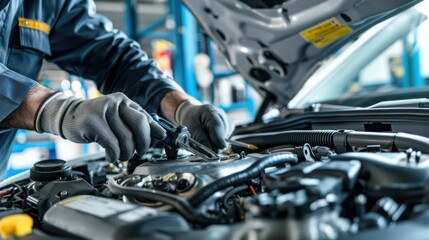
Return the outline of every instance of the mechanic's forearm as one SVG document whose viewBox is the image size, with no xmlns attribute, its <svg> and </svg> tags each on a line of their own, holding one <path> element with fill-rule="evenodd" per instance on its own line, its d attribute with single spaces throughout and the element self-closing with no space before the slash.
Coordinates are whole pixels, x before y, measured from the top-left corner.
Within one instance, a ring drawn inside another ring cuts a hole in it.
<svg viewBox="0 0 429 240">
<path fill-rule="evenodd" d="M 160 109 L 161 107 L 161 115 L 168 120 L 176 124 L 178 123 L 175 120 L 175 113 L 178 106 L 184 101 L 189 99 L 193 99 L 193 98 L 185 93 L 178 91 L 172 91 L 164 96 L 161 102 Z"/>
<path fill-rule="evenodd" d="M 35 130 L 34 121 L 39 107 L 45 99 L 55 92 L 51 89 L 47 88 L 40 85 L 37 85 L 31 89 L 25 98 L 22 104 L 4 120 L 0 123 L 0 127 L 11 128 L 15 128 L 31 130 Z"/>
</svg>

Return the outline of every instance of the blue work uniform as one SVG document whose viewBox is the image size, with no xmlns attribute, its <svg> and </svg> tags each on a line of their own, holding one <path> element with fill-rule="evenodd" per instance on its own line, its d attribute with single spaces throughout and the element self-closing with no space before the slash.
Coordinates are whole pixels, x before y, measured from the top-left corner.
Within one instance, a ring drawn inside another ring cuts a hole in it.
<svg viewBox="0 0 429 240">
<path fill-rule="evenodd" d="M 159 70 L 155 62 L 148 58 L 147 54 L 141 49 L 138 43 L 130 39 L 123 33 L 113 28 L 111 23 L 106 17 L 96 14 L 95 3 L 91 0 L 0 0 L 0 122 L 18 108 L 30 90 L 36 85 L 35 81 L 40 71 L 43 59 L 53 63 L 69 73 L 94 80 L 99 90 L 104 94 L 116 92 L 123 92 L 130 98 L 138 103 L 149 112 L 158 112 L 161 99 L 169 92 L 182 89 L 173 80 Z M 0 129 L 0 179 L 4 178 L 14 139 L 17 129 Z"/>
</svg>

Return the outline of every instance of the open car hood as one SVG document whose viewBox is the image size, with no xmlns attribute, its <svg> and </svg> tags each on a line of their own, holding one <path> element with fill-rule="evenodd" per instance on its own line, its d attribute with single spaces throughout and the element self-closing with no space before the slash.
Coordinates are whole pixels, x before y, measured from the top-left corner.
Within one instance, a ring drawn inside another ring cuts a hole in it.
<svg viewBox="0 0 429 240">
<path fill-rule="evenodd" d="M 212 39 L 229 62 L 256 90 L 264 96 L 268 93 L 274 97 L 274 102 L 280 107 L 287 106 L 288 102 L 297 94 L 307 80 L 319 66 L 321 62 L 349 42 L 356 39 L 362 33 L 376 24 L 413 6 L 422 0 L 276 0 L 182 0 L 194 15 L 204 30 Z"/>
</svg>

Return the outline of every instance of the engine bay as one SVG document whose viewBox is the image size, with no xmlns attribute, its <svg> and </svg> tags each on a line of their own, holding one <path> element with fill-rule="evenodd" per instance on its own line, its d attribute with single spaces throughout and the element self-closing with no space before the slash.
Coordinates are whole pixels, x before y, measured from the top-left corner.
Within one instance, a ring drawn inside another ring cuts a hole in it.
<svg viewBox="0 0 429 240">
<path fill-rule="evenodd" d="M 342 239 L 387 237 L 392 239 L 405 238 L 420 239 L 427 235 L 424 222 L 429 219 L 428 199 L 429 195 L 427 184 L 429 176 L 428 138 L 412 134 L 364 132 L 345 130 L 289 130 L 288 131 L 235 135 L 234 139 L 256 145 L 259 149 L 247 149 L 243 147 L 231 147 L 220 154 L 218 160 L 208 161 L 185 151 L 180 151 L 174 160 L 167 156 L 162 148 L 153 148 L 143 156 L 136 156 L 127 162 L 110 164 L 104 160 L 103 154 L 67 162 L 60 160 L 47 160 L 36 163 L 30 171 L 2 183 L 0 192 L 2 216 L 26 213 L 34 220 L 34 230 L 26 239 L 65 239 L 70 238 L 97 239 L 323 239 Z"/>
<path fill-rule="evenodd" d="M 102 240 L 149 239 L 183 240 L 188 239 L 232 239 L 236 240 L 275 239 L 429 239 L 429 160 L 428 99 L 410 99 L 417 97 L 427 97 L 428 90 L 380 91 L 373 95 L 352 95 L 378 86 L 374 85 L 354 91 L 361 70 L 397 40 L 412 40 L 416 28 L 425 21 L 426 15 L 412 8 L 422 0 L 398 0 L 392 1 L 370 0 L 353 1 L 343 0 L 274 0 L 270 1 L 228 0 L 181 0 L 200 24 L 202 35 L 207 35 L 217 48 L 234 70 L 262 96 L 253 124 L 238 126 L 230 140 L 236 142 L 218 154 L 194 140 L 185 126 L 175 126 L 154 115 L 150 116 L 168 132 L 165 139 L 151 138 L 160 142 L 142 156 L 135 155 L 126 162 L 107 163 L 104 152 L 69 161 L 51 159 L 37 162 L 30 170 L 0 182 L 0 239 L 6 238 L 3 226 L 9 226 L 7 231 L 32 233 L 19 235 L 13 239 L 98 239 Z M 389 71 L 396 69 L 395 58 L 389 58 Z M 326 96 L 316 101 L 309 96 Z M 271 109 L 277 114 L 270 116 Z"/>
</svg>

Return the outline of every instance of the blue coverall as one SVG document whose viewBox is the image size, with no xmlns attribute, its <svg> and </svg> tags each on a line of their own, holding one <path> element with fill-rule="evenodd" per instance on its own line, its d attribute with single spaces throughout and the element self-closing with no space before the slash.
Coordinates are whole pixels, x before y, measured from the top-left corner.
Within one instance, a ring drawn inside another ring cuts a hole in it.
<svg viewBox="0 0 429 240">
<path fill-rule="evenodd" d="M 54 63 L 64 70 L 75 75 L 94 80 L 101 93 L 123 92 L 131 99 L 139 103 L 147 112 L 158 112 L 161 100 L 167 93 L 180 88 L 174 81 L 160 71 L 154 61 L 148 58 L 147 54 L 141 49 L 138 43 L 130 39 L 121 32 L 112 28 L 112 23 L 106 18 L 95 13 L 95 3 L 91 0 L 0 0 L 0 123 L 20 105 L 31 88 L 35 86 L 35 80 L 39 73 L 43 59 Z M 4 178 L 14 139 L 17 129 L 0 129 L 0 179 Z"/>
</svg>

